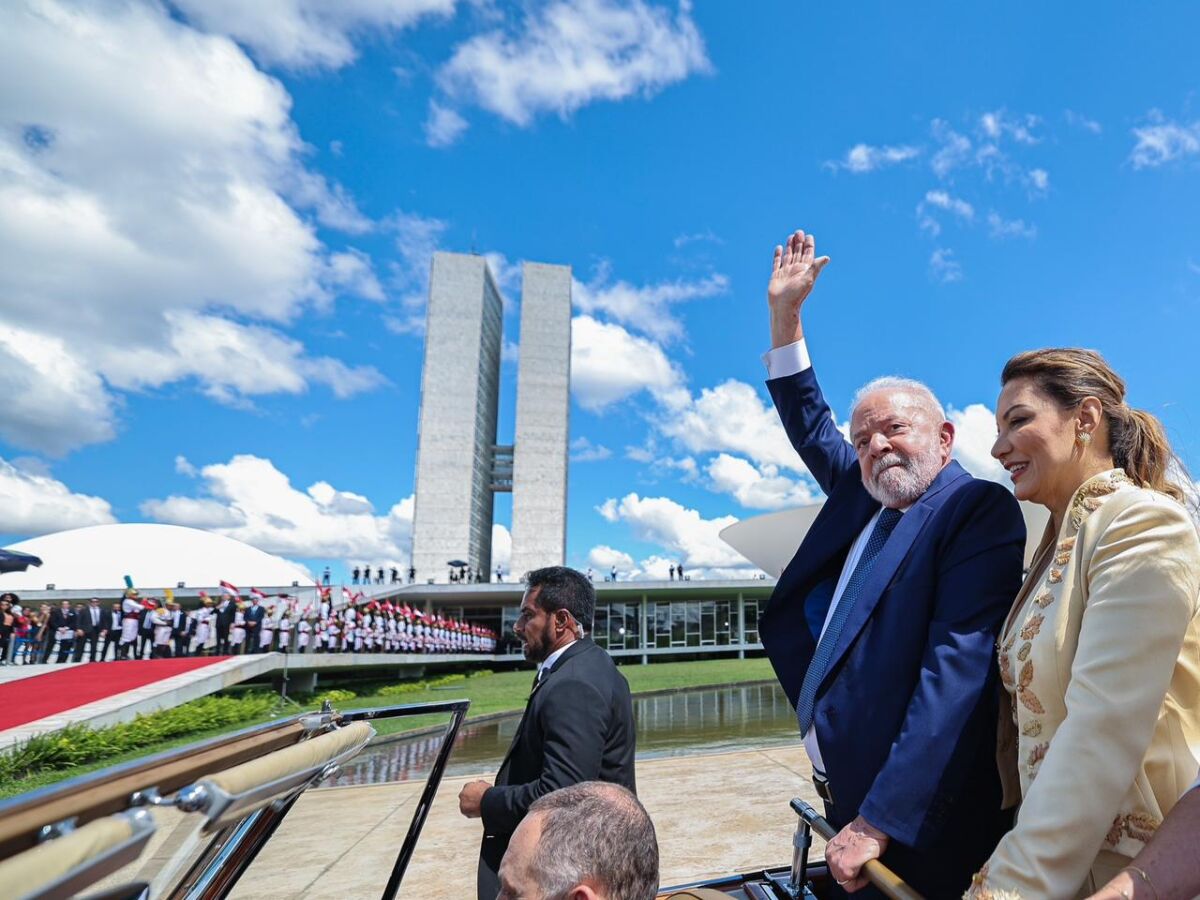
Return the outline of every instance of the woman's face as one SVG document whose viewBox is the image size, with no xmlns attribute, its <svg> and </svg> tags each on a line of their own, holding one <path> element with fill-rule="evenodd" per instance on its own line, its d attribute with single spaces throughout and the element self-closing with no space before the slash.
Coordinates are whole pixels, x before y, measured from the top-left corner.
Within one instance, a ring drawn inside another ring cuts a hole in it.
<svg viewBox="0 0 1200 900">
<path fill-rule="evenodd" d="M 997 438 L 990 453 L 1009 471 L 1017 499 L 1038 503 L 1053 509 L 1066 505 L 1081 481 L 1080 455 L 1077 449 L 1078 422 L 1075 410 L 1065 410 L 1036 388 L 1031 379 L 1019 378 L 1008 382 L 1002 390 L 997 405 Z"/>
</svg>

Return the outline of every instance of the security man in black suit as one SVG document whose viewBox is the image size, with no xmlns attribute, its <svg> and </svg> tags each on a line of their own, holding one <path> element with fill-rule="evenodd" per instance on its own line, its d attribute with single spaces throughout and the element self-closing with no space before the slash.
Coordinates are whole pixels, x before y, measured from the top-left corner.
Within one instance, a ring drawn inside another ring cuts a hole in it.
<svg viewBox="0 0 1200 900">
<path fill-rule="evenodd" d="M 169 606 L 170 611 L 171 631 L 174 648 L 174 654 L 176 658 L 186 656 L 190 641 L 188 628 L 190 620 L 179 604 L 174 603 Z"/>
<path fill-rule="evenodd" d="M 266 611 L 255 596 L 248 608 L 244 610 L 244 618 L 245 622 L 247 653 L 259 653 L 264 652 L 264 648 L 260 645 L 259 638 L 263 628 L 266 615 Z"/>
<path fill-rule="evenodd" d="M 222 595 L 221 599 L 216 608 L 214 616 L 216 635 L 216 642 L 215 655 L 228 655 L 230 651 L 229 635 L 237 611 L 236 606 L 231 595 Z"/>
<path fill-rule="evenodd" d="M 78 618 L 76 612 L 71 606 L 69 600 L 62 600 L 60 607 L 51 609 L 46 632 L 46 640 L 41 662 L 48 663 L 52 645 L 58 640 L 58 650 L 55 662 L 61 664 L 66 662 L 74 644 Z"/>
<path fill-rule="evenodd" d="M 113 650 L 113 658 L 116 659 L 118 655 L 118 649 L 122 627 L 123 613 L 121 604 L 119 601 L 112 604 L 111 609 L 104 611 L 103 618 L 104 625 L 102 633 L 104 641 L 99 654 L 100 661 L 106 661 L 110 646 Z"/>
<path fill-rule="evenodd" d="M 86 645 L 89 652 L 89 662 L 96 662 L 97 646 L 101 635 L 107 627 L 111 619 L 111 614 L 107 610 L 101 609 L 99 598 L 91 598 L 87 607 L 77 613 L 78 617 L 76 624 L 76 637 L 73 656 L 73 661 L 80 662 Z"/>
<path fill-rule="evenodd" d="M 467 818 L 482 818 L 484 829 L 476 886 L 480 900 L 494 900 L 500 889 L 498 870 L 511 836 L 534 800 L 561 787 L 587 781 L 613 782 L 634 791 L 635 727 L 629 686 L 607 653 L 584 634 L 592 625 L 595 603 L 594 589 L 584 575 L 572 569 L 556 566 L 531 571 L 526 577 L 527 586 L 514 630 L 521 641 L 526 659 L 540 664 L 526 709 L 493 786 L 484 780 L 467 783 L 459 795 L 460 810 Z"/>
</svg>

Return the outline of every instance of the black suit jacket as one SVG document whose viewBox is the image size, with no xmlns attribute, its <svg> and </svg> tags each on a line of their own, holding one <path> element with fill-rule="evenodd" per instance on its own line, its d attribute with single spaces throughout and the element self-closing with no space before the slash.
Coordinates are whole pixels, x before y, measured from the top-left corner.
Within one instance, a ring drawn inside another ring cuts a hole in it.
<svg viewBox="0 0 1200 900">
<path fill-rule="evenodd" d="M 484 794 L 481 807 L 485 836 L 482 854 L 495 872 L 510 837 L 534 800 L 548 792 L 576 783 L 594 780 L 616 783 L 634 791 L 635 728 L 629 686 L 607 653 L 586 637 L 569 647 L 531 694 L 513 742 L 501 766 L 494 786 Z"/>
<path fill-rule="evenodd" d="M 53 635 L 55 630 L 61 627 L 67 627 L 73 630 L 79 627 L 77 624 L 78 619 L 76 613 L 73 609 L 64 614 L 62 608 L 53 608 L 50 613 L 48 626 L 50 635 Z"/>
<path fill-rule="evenodd" d="M 256 626 L 251 629 L 256 635 L 264 620 L 266 613 L 265 608 L 260 605 L 247 607 L 244 612 L 244 620 L 249 629 L 251 625 Z"/>
<path fill-rule="evenodd" d="M 75 627 L 83 632 L 84 637 L 88 639 L 96 637 L 107 629 L 111 620 L 111 611 L 103 608 L 98 608 L 97 623 L 92 625 L 92 616 L 90 607 L 86 607 L 77 614 L 77 623 Z"/>
</svg>

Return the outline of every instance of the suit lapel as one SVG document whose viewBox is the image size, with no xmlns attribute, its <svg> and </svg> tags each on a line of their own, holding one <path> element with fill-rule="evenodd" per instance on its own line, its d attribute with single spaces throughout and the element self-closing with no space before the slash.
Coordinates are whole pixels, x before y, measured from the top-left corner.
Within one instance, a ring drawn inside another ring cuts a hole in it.
<svg viewBox="0 0 1200 900">
<path fill-rule="evenodd" d="M 935 499 L 945 487 L 962 477 L 969 477 L 957 462 L 951 462 L 939 474 L 925 494 L 902 516 L 878 557 L 863 588 L 863 592 L 850 612 L 836 644 L 823 680 L 827 682 L 867 622 L 902 563 L 908 555 L 936 506 Z"/>
<path fill-rule="evenodd" d="M 570 660 L 592 646 L 593 642 L 587 638 L 582 638 L 571 645 L 558 659 L 549 674 L 538 681 L 533 687 L 529 696 L 523 713 L 509 748 L 497 772 L 497 782 L 522 736 L 536 695 L 553 675 L 561 670 L 562 666 Z"/>
</svg>

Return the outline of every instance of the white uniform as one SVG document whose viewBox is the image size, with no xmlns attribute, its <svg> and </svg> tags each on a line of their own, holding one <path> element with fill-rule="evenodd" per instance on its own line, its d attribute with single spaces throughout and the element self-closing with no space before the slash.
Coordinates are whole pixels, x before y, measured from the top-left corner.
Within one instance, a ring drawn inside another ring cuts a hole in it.
<svg viewBox="0 0 1200 900">
<path fill-rule="evenodd" d="M 170 646 L 172 634 L 172 615 L 165 609 L 159 608 L 152 611 L 150 615 L 150 620 L 153 627 L 153 643 L 155 647 Z"/>
<path fill-rule="evenodd" d="M 141 602 L 126 597 L 122 602 L 121 644 L 133 643 L 138 639 L 140 617 L 142 610 Z"/>
<path fill-rule="evenodd" d="M 211 633 L 211 621 L 213 614 L 212 610 L 207 607 L 203 607 L 195 612 L 196 624 L 197 622 L 195 636 L 196 642 L 195 646 L 197 650 L 205 649 Z"/>
<path fill-rule="evenodd" d="M 311 624 L 306 620 L 301 620 L 297 627 L 298 635 L 297 642 L 298 650 L 305 650 L 309 645 L 312 628 Z"/>
</svg>

